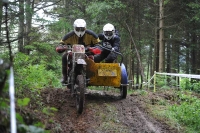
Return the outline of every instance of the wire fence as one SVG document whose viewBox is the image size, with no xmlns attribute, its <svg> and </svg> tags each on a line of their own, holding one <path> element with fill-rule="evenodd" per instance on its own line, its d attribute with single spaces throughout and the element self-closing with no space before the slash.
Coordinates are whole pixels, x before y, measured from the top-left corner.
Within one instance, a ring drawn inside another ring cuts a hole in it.
<svg viewBox="0 0 200 133">
<path fill-rule="evenodd" d="M 173 73 L 166 73 L 154 72 L 154 91 L 156 91 L 156 86 L 158 82 L 157 77 L 164 76 L 165 85 L 176 86 L 174 87 L 180 88 L 182 85 L 182 87 L 184 86 L 189 88 L 187 88 L 188 90 L 191 86 L 194 87 L 194 85 L 198 85 L 198 86 L 200 85 L 199 81 L 200 77 L 200 75 L 191 74 L 187 74 Z M 188 79 L 183 81 L 184 78 Z M 159 80 L 162 80 L 160 77 Z M 189 85 L 190 83 L 190 87 Z"/>
<path fill-rule="evenodd" d="M 191 74 L 187 74 L 173 73 L 163 73 L 157 72 L 155 71 L 153 76 L 146 82 L 144 82 L 140 84 L 133 84 L 134 81 L 133 80 L 129 80 L 129 83 L 131 86 L 132 87 L 140 86 L 145 87 L 149 89 L 149 88 L 153 88 L 154 93 L 156 91 L 156 87 L 160 87 L 162 88 L 164 86 L 175 87 L 179 88 L 180 86 L 180 82 L 182 78 L 187 78 L 188 80 L 195 79 L 200 79 L 200 75 Z"/>
</svg>

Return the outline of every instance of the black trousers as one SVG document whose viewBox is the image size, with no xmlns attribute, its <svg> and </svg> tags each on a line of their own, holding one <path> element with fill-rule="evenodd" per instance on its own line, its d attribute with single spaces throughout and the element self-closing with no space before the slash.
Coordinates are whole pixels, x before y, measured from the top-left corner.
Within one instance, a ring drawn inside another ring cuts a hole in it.
<svg viewBox="0 0 200 133">
<path fill-rule="evenodd" d="M 102 54 L 94 55 L 94 62 L 99 63 L 104 60 L 105 60 L 106 63 L 110 63 L 114 62 L 114 61 L 117 57 L 118 56 L 114 53 L 107 50 L 103 49 L 101 53 Z"/>
<path fill-rule="evenodd" d="M 67 72 L 68 66 L 67 57 L 68 53 L 64 53 L 62 57 L 62 72 L 63 76 L 67 76 Z"/>
</svg>

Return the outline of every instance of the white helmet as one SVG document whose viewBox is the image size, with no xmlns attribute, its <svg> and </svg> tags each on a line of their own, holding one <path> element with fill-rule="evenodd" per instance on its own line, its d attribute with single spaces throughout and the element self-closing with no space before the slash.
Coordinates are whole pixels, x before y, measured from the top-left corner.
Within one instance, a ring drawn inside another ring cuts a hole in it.
<svg viewBox="0 0 200 133">
<path fill-rule="evenodd" d="M 103 28 L 103 33 L 106 39 L 109 40 L 114 36 L 115 30 L 114 26 L 111 24 L 110 23 L 106 24 Z"/>
<path fill-rule="evenodd" d="M 74 25 L 74 30 L 75 34 L 79 37 L 82 37 L 85 33 L 86 27 L 86 23 L 84 19 L 76 19 L 74 22 L 73 27 Z"/>
</svg>

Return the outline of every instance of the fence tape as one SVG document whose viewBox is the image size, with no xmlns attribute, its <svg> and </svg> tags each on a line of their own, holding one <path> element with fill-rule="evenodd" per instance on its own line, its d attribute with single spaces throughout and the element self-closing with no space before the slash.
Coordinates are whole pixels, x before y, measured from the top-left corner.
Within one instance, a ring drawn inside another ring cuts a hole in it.
<svg viewBox="0 0 200 133">
<path fill-rule="evenodd" d="M 200 79 L 200 75 L 189 74 L 185 74 L 171 73 L 165 73 L 155 72 L 155 74 L 166 75 L 176 76 L 181 77 L 191 78 Z"/>
<path fill-rule="evenodd" d="M 150 81 L 154 78 L 155 78 L 154 81 L 154 93 L 156 90 L 155 84 L 156 80 L 156 74 L 165 75 L 175 76 L 179 77 L 192 78 L 196 79 L 200 79 L 200 75 L 190 74 L 185 74 L 171 73 L 164 73 L 156 72 L 155 70 L 154 74 L 148 82 L 144 82 L 140 84 L 131 85 L 133 86 L 131 87 L 137 86 L 141 86 L 139 85 L 143 84 L 143 86 L 147 85 L 151 83 Z M 129 80 L 129 82 L 133 82 L 133 80 Z"/>
</svg>

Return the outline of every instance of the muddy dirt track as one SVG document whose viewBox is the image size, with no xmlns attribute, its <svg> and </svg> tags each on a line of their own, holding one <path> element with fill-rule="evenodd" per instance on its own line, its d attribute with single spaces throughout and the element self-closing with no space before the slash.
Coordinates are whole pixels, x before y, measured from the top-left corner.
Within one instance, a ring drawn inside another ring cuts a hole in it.
<svg viewBox="0 0 200 133">
<path fill-rule="evenodd" d="M 95 91 L 89 92 L 86 96 L 85 105 L 83 113 L 80 115 L 77 114 L 75 104 L 74 105 L 75 99 L 70 96 L 69 90 L 59 89 L 47 89 L 41 93 L 45 106 L 54 107 L 59 110 L 53 115 L 48 117 L 48 120 L 43 118 L 43 122 L 46 123 L 46 129 L 51 130 L 52 133 L 177 133 L 177 130 L 172 129 L 163 122 L 161 122 L 151 117 L 145 109 L 144 103 L 142 98 L 136 95 L 128 95 L 126 99 L 120 99 L 118 95 L 112 93 L 108 94 L 108 92 L 104 93 L 103 92 L 99 93 Z"/>
</svg>

